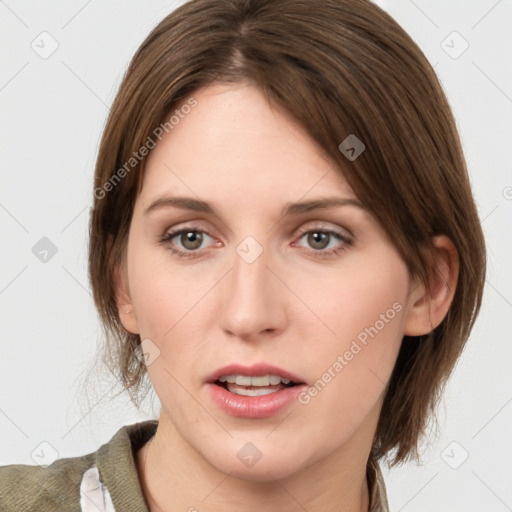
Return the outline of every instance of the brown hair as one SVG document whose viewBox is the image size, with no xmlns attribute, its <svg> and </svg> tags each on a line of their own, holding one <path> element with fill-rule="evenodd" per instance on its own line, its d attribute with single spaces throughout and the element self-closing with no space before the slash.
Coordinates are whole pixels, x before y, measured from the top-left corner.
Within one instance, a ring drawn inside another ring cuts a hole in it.
<svg viewBox="0 0 512 512">
<path fill-rule="evenodd" d="M 124 331 L 118 315 L 113 276 L 114 266 L 123 262 L 133 207 L 143 182 L 145 159 L 125 165 L 154 135 L 155 129 L 169 117 L 171 111 L 200 89 L 214 82 L 248 82 L 259 87 L 268 99 L 292 114 L 324 151 L 364 205 L 373 212 L 401 254 L 411 274 L 423 280 L 427 287 L 432 270 L 428 253 L 433 235 L 445 234 L 452 240 L 459 254 L 459 277 L 452 305 L 442 323 L 425 337 L 404 337 L 394 371 L 389 382 L 372 450 L 377 459 L 394 450 L 394 465 L 418 455 L 417 446 L 446 381 L 462 351 L 480 308 L 485 276 L 485 245 L 454 120 L 449 106 L 435 73 L 420 49 L 391 17 L 368 0 L 192 0 L 179 7 L 156 26 L 139 48 L 127 70 L 116 97 L 101 141 L 95 174 L 94 206 L 91 212 L 89 270 L 95 302 L 106 333 L 105 361 L 137 405 L 139 387 L 147 369 L 134 353 L 141 339 Z M 355 134 L 367 147 L 355 161 L 349 161 L 337 147 L 350 134 Z"/>
</svg>

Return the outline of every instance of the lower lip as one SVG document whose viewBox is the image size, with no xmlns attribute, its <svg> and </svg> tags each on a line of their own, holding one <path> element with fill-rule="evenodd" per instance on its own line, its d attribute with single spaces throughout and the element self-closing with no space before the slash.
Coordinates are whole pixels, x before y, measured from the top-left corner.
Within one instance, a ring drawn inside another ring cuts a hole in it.
<svg viewBox="0 0 512 512">
<path fill-rule="evenodd" d="M 214 402 L 223 410 L 227 413 L 233 416 L 253 419 L 268 418 L 282 411 L 298 400 L 298 395 L 306 386 L 302 384 L 290 387 L 264 395 L 256 396 L 249 396 L 239 395 L 230 392 L 225 388 L 213 383 L 208 383 L 207 385 L 210 394 Z"/>
</svg>

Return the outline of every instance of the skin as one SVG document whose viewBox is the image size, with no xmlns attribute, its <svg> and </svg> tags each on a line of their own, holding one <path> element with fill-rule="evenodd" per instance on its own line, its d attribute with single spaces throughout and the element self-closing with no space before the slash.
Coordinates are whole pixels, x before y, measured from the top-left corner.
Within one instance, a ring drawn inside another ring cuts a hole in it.
<svg viewBox="0 0 512 512">
<path fill-rule="evenodd" d="M 258 89 L 248 84 L 214 84 L 193 94 L 199 104 L 157 144 L 149 156 L 142 192 L 137 198 L 129 234 L 127 260 L 116 271 L 118 310 L 125 329 L 153 342 L 160 352 L 146 369 L 162 406 L 156 436 L 137 453 L 137 464 L 143 491 L 151 511 L 222 510 L 322 510 L 367 511 L 369 502 L 365 470 L 385 392 L 403 336 L 423 334 L 436 327 L 444 317 L 453 297 L 458 269 L 456 251 L 448 238 L 439 235 L 434 241 L 438 251 L 438 270 L 432 278 L 432 295 L 427 297 L 424 286 L 410 277 L 405 264 L 376 219 L 364 209 L 348 205 L 281 217 L 280 212 L 287 203 L 330 197 L 357 199 L 340 173 L 335 171 L 323 152 L 290 115 L 268 104 Z M 294 403 L 283 412 L 266 419 L 237 419 L 218 408 L 208 395 L 204 380 L 213 371 L 229 363 L 251 364 L 265 362 L 285 368 L 312 385 L 350 346 L 355 337 L 396 303 L 402 308 L 308 404 Z M 217 213 L 190 211 L 170 206 L 143 213 L 161 195 L 193 197 L 210 203 Z M 250 264 L 235 251 L 246 237 L 251 235 L 264 251 Z M 207 233 L 197 247 L 179 234 L 165 244 L 160 239 L 173 229 L 184 228 Z M 251 441 L 263 455 L 253 467 L 247 467 L 237 458 L 237 451 Z M 326 235 L 318 241 L 309 232 L 331 230 L 350 239 L 351 244 Z M 178 258 L 169 247 L 194 254 L 194 258 Z"/>
</svg>

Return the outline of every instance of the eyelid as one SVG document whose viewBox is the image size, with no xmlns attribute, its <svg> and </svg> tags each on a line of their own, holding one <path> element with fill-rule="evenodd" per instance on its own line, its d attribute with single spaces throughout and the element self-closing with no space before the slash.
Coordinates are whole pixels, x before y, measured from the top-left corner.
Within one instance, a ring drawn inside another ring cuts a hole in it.
<svg viewBox="0 0 512 512">
<path fill-rule="evenodd" d="M 211 226 L 211 223 L 206 222 L 202 219 L 189 219 L 187 220 L 179 221 L 170 225 L 163 230 L 163 237 L 169 233 L 177 233 L 183 231 L 195 231 L 204 233 L 213 238 L 219 238 L 218 235 L 211 234 L 217 230 L 215 230 L 205 226 Z"/>
<path fill-rule="evenodd" d="M 301 236 L 306 233 L 313 231 L 319 231 L 338 235 L 339 236 L 344 239 L 351 240 L 355 238 L 352 232 L 348 228 L 342 227 L 332 227 L 332 225 L 326 225 L 326 223 L 322 221 L 317 221 L 318 223 L 316 225 L 313 221 L 299 227 L 296 236 Z"/>
<path fill-rule="evenodd" d="M 184 226 L 176 228 L 170 228 L 172 229 L 165 230 L 164 234 L 160 238 L 160 240 L 169 241 L 179 235 L 188 232 L 194 232 L 201 233 L 209 237 L 214 241 L 218 238 L 213 235 L 206 229 L 197 225 L 195 226 Z"/>
</svg>

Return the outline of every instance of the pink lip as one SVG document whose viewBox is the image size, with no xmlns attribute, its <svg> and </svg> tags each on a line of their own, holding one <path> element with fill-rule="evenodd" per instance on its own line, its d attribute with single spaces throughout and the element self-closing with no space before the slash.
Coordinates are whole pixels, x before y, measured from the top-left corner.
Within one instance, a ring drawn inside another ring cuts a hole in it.
<svg viewBox="0 0 512 512">
<path fill-rule="evenodd" d="M 225 412 L 233 416 L 251 419 L 257 419 L 270 417 L 282 411 L 296 401 L 299 394 L 306 386 L 300 378 L 283 369 L 267 364 L 258 364 L 251 366 L 243 366 L 236 364 L 231 364 L 215 371 L 206 380 L 206 384 L 212 400 Z M 250 376 L 276 375 L 292 380 L 296 385 L 265 395 L 251 397 L 239 395 L 232 393 L 215 383 L 220 376 L 238 374 Z"/>
<path fill-rule="evenodd" d="M 260 419 L 270 417 L 282 411 L 294 403 L 298 402 L 298 395 L 306 388 L 306 384 L 302 384 L 287 388 L 265 395 L 251 397 L 239 395 L 232 393 L 220 386 L 213 383 L 208 383 L 207 386 L 212 400 L 225 412 L 233 416 L 251 419 Z"/>
</svg>

